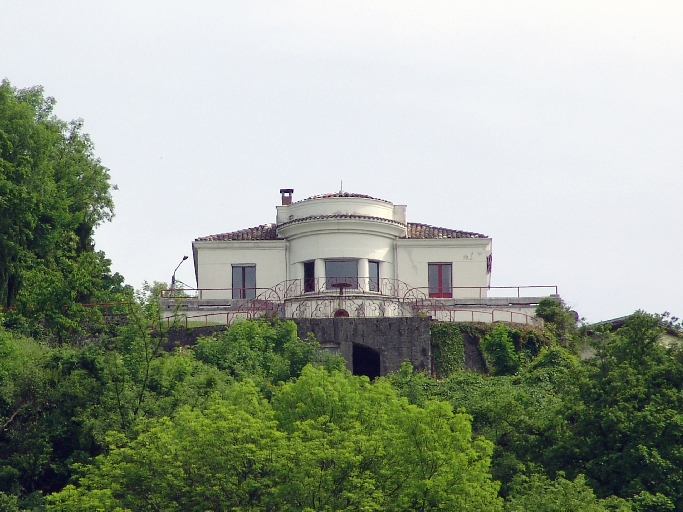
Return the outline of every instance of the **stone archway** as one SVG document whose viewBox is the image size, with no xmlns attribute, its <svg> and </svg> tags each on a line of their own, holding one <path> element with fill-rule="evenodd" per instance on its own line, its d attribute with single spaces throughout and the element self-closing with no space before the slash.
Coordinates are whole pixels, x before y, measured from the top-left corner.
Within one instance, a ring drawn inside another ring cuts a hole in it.
<svg viewBox="0 0 683 512">
<path fill-rule="evenodd" d="M 359 344 L 353 343 L 352 364 L 354 375 L 364 375 L 372 379 L 380 376 L 381 360 L 380 353 L 372 348 Z"/>
</svg>

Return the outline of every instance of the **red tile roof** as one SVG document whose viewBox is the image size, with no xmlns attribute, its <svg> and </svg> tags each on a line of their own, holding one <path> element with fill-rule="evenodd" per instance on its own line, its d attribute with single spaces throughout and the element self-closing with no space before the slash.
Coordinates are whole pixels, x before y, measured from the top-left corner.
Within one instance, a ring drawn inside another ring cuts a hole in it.
<svg viewBox="0 0 683 512">
<path fill-rule="evenodd" d="M 337 192 L 315 195 L 296 202 L 300 202 L 318 199 L 335 198 L 359 198 L 370 199 L 384 202 L 392 204 L 389 201 L 373 197 L 368 195 L 348 192 L 342 191 Z"/>
<path fill-rule="evenodd" d="M 487 236 L 482 234 L 432 226 L 427 224 L 415 223 L 411 223 L 409 222 L 407 226 L 407 238 L 412 239 L 428 239 L 451 238 L 487 238 Z"/>
<path fill-rule="evenodd" d="M 262 224 L 262 225 L 237 231 L 201 237 L 198 238 L 194 241 L 223 241 L 246 240 L 273 240 L 277 239 L 276 232 L 276 224 Z"/>
<path fill-rule="evenodd" d="M 418 223 L 407 223 L 407 239 L 471 238 L 488 238 L 482 234 L 444 228 Z M 219 241 L 252 240 L 277 240 L 276 224 L 264 224 L 258 226 L 237 231 L 201 237 L 195 241 Z M 311 220 L 332 219 L 367 219 L 402 225 L 402 223 L 388 219 L 378 217 L 359 215 L 337 214 L 324 216 L 312 216 L 294 220 L 281 224 L 280 226 Z"/>
</svg>

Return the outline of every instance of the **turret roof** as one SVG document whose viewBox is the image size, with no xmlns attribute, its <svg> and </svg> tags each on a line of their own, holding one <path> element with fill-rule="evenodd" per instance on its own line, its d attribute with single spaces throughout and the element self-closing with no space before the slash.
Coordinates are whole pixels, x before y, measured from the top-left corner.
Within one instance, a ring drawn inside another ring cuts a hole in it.
<svg viewBox="0 0 683 512">
<path fill-rule="evenodd" d="M 392 204 L 391 202 L 383 199 L 373 197 L 368 195 L 362 194 L 343 191 L 338 191 L 340 192 L 336 192 L 314 195 L 296 202 L 300 202 L 319 199 L 336 198 L 359 198 L 370 199 L 384 202 Z"/>
</svg>

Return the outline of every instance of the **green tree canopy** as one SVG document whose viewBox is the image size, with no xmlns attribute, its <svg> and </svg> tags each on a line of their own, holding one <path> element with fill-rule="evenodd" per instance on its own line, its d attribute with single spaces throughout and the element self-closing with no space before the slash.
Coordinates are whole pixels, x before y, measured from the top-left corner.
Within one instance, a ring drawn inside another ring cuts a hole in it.
<svg viewBox="0 0 683 512">
<path fill-rule="evenodd" d="M 638 312 L 630 317 L 622 328 L 613 333 L 606 331 L 598 335 L 595 343 L 596 355 L 585 364 L 585 372 L 577 382 L 576 393 L 568 397 L 566 417 L 571 433 L 557 448 L 556 468 L 585 474 L 599 496 L 615 495 L 636 500 L 643 510 L 683 510 L 683 355 L 680 344 L 666 345 L 660 340 L 664 329 L 660 316 Z"/>
<path fill-rule="evenodd" d="M 74 328 L 83 312 L 73 309 L 73 304 L 95 300 L 112 300 L 110 292 L 121 291 L 122 279 L 109 273 L 110 262 L 102 254 L 94 251 L 93 234 L 96 226 L 114 216 L 109 172 L 95 156 L 91 139 L 82 132 L 83 121 L 64 122 L 53 115 L 54 98 L 44 96 L 42 87 L 14 89 L 6 79 L 0 83 L 0 306 L 16 306 L 25 317 L 44 316 L 48 328 L 61 332 Z"/>
<path fill-rule="evenodd" d="M 247 381 L 234 384 L 235 393 L 215 399 L 203 411 L 184 407 L 174 417 L 151 420 L 147 430 L 131 441 L 120 435 L 110 436 L 110 453 L 98 457 L 93 466 L 81 466 L 82 475 L 77 483 L 49 497 L 52 511 L 182 510 L 186 511 L 227 510 L 273 510 L 288 511 L 337 510 L 358 511 L 467 510 L 500 511 L 502 504 L 488 470 L 491 443 L 472 439 L 468 415 L 453 412 L 446 403 L 432 401 L 420 408 L 398 397 L 385 380 L 371 385 L 367 378 L 353 377 L 346 371 L 329 371 L 308 365 L 297 380 L 282 385 L 270 404 L 261 397 L 257 387 Z"/>
</svg>

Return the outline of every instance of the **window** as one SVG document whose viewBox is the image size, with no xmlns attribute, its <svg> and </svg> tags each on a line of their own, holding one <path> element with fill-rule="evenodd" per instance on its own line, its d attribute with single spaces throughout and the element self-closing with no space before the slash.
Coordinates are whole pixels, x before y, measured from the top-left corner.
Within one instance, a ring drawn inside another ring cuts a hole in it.
<svg viewBox="0 0 683 512">
<path fill-rule="evenodd" d="M 436 298 L 452 298 L 452 263 L 428 263 L 428 276 L 429 296 Z"/>
<path fill-rule="evenodd" d="M 338 288 L 343 287 L 354 288 L 358 288 L 358 277 L 357 260 L 325 260 L 326 288 Z"/>
<path fill-rule="evenodd" d="M 232 270 L 232 299 L 242 299 L 255 298 L 256 294 L 255 265 L 233 265 Z"/>
<path fill-rule="evenodd" d="M 304 292 L 314 292 L 316 288 L 315 284 L 315 265 L 314 261 L 304 262 Z"/>
<path fill-rule="evenodd" d="M 370 260 L 369 263 L 369 291 L 378 292 L 380 291 L 379 280 L 379 261 L 374 261 Z"/>
</svg>

